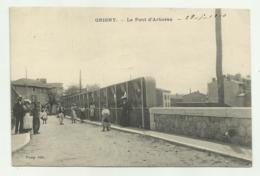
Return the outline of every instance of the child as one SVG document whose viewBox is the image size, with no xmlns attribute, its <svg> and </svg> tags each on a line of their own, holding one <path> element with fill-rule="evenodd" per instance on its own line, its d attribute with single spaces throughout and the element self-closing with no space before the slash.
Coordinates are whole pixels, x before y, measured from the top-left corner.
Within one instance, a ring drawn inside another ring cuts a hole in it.
<svg viewBox="0 0 260 176">
<path fill-rule="evenodd" d="M 110 122 L 109 118 L 110 116 L 110 112 L 108 108 L 107 108 L 105 104 L 103 107 L 102 113 L 101 111 L 102 117 L 102 122 L 103 130 L 101 131 L 105 131 L 106 128 L 108 132 L 110 129 Z"/>
<path fill-rule="evenodd" d="M 42 121 L 43 119 L 43 124 L 47 124 L 47 118 L 48 120 L 47 111 L 46 109 L 42 109 L 41 116 Z"/>
</svg>

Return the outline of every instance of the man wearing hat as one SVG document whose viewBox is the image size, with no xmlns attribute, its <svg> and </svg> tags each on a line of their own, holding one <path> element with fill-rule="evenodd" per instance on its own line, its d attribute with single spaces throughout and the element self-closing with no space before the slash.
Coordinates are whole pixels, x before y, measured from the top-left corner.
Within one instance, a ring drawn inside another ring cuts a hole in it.
<svg viewBox="0 0 260 176">
<path fill-rule="evenodd" d="M 37 101 L 37 98 L 35 98 L 33 102 L 32 115 L 33 113 L 33 133 L 35 134 L 39 134 L 40 124 L 40 116 L 41 106 L 40 102 Z"/>
<path fill-rule="evenodd" d="M 122 101 L 122 109 L 121 124 L 123 126 L 128 126 L 129 124 L 129 109 L 128 105 L 127 96 L 125 92 L 124 96 L 121 97 Z"/>
<path fill-rule="evenodd" d="M 13 108 L 13 112 L 15 117 L 15 134 L 19 133 L 17 132 L 22 133 L 23 131 L 23 122 L 24 112 L 22 98 L 23 97 L 19 96 L 16 103 L 15 104 Z"/>
</svg>

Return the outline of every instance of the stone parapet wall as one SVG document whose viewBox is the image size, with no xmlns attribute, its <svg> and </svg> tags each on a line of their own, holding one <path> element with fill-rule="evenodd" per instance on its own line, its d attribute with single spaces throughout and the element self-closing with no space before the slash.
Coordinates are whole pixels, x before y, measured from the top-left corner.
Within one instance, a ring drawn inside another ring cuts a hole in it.
<svg viewBox="0 0 260 176">
<path fill-rule="evenodd" d="M 224 108 L 220 107 L 216 108 L 211 107 L 197 108 L 186 107 L 174 108 L 159 108 L 150 108 L 150 126 L 151 130 L 181 135 L 209 140 L 238 144 L 242 145 L 251 146 L 251 108 Z"/>
</svg>

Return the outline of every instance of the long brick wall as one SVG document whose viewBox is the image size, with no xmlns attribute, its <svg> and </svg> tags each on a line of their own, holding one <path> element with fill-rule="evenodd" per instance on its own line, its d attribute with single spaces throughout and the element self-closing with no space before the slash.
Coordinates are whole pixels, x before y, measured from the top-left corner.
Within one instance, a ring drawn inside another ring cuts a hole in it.
<svg viewBox="0 0 260 176">
<path fill-rule="evenodd" d="M 214 108 L 210 107 L 200 108 L 182 108 L 150 108 L 150 126 L 151 130 L 181 135 L 215 141 L 251 146 L 251 108 Z"/>
</svg>

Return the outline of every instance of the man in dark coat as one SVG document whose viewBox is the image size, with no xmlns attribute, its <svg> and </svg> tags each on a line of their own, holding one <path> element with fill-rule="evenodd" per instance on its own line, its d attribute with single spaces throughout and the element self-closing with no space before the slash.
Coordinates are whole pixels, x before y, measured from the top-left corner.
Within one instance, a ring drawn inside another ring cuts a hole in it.
<svg viewBox="0 0 260 176">
<path fill-rule="evenodd" d="M 40 102 L 34 101 L 33 104 L 33 111 L 32 109 L 33 117 L 33 133 L 35 134 L 39 134 L 40 124 L 40 116 L 41 106 Z"/>
<path fill-rule="evenodd" d="M 19 97 L 13 108 L 13 112 L 15 117 L 15 134 L 19 133 L 18 132 L 18 130 L 20 134 L 21 133 L 23 132 L 23 125 L 24 111 L 23 107 L 22 98 L 20 95 Z"/>
<path fill-rule="evenodd" d="M 129 108 L 128 101 L 126 96 L 124 96 L 121 98 L 123 102 L 122 103 L 122 109 L 121 124 L 123 126 L 128 126 L 129 124 Z"/>
</svg>

